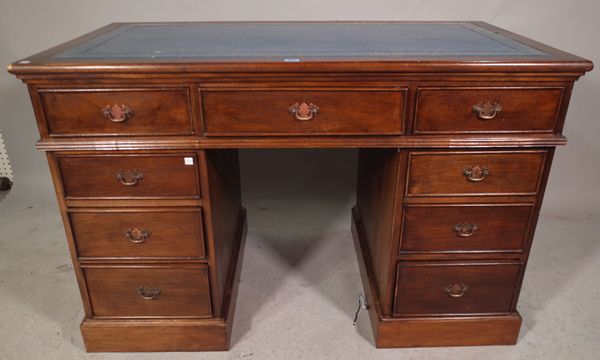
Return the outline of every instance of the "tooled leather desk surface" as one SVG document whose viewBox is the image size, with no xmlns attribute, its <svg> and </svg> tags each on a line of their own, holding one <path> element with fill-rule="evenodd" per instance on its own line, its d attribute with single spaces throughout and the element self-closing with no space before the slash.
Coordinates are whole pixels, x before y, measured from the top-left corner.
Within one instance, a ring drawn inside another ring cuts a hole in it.
<svg viewBox="0 0 600 360">
<path fill-rule="evenodd" d="M 545 57 L 550 56 L 539 50 L 472 23 L 368 23 L 326 22 L 258 23 L 131 23 L 122 25 L 54 56 L 52 60 L 137 59 L 248 58 L 278 58 L 295 62 L 301 58 L 354 58 L 387 57 L 391 58 L 472 57 Z"/>
</svg>

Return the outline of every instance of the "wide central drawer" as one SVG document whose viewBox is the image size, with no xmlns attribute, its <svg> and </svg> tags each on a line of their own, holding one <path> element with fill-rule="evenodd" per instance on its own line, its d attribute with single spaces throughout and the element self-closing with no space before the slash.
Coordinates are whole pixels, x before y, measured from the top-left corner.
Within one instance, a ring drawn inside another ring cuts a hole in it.
<svg viewBox="0 0 600 360">
<path fill-rule="evenodd" d="M 128 154 L 112 153 L 100 155 L 70 155 L 58 154 L 56 158 L 61 175 L 66 198 L 200 198 L 197 162 L 197 155 L 193 153 L 147 154 Z"/>
<path fill-rule="evenodd" d="M 521 271 L 521 263 L 468 262 L 464 263 L 455 263 L 451 262 L 431 263 L 411 261 L 413 262 L 399 262 L 397 270 L 397 280 L 394 307 L 394 313 L 401 315 L 434 315 L 505 314 L 513 311 L 513 299 L 516 291 L 518 279 Z"/>
<path fill-rule="evenodd" d="M 432 152 L 409 152 L 409 169 L 406 196 L 466 196 L 489 195 L 535 195 L 538 190 L 547 152 L 542 150 L 520 151 L 454 151 Z"/>
<path fill-rule="evenodd" d="M 186 208 L 164 209 L 144 208 L 146 209 L 113 209 L 73 210 L 69 212 L 69 218 L 79 257 L 87 258 L 100 257 L 136 258 L 145 257 L 172 257 L 201 258 L 205 257 L 205 251 L 201 208 Z"/>
<path fill-rule="evenodd" d="M 281 88 L 277 89 L 229 89 L 201 89 L 202 117 L 206 135 L 224 136 L 247 135 L 257 136 L 280 135 L 369 135 L 402 134 L 405 108 L 406 88 L 384 88 L 314 89 L 310 88 L 294 89 Z"/>
<path fill-rule="evenodd" d="M 211 309 L 207 265 L 203 264 L 181 266 L 170 265 L 114 266 L 87 266 L 83 268 L 94 317 L 211 317 Z"/>
</svg>

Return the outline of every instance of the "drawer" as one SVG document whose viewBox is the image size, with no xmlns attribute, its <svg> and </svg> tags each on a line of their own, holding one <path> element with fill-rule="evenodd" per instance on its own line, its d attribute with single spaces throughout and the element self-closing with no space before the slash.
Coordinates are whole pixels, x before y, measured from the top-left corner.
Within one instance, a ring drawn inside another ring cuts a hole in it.
<svg viewBox="0 0 600 360">
<path fill-rule="evenodd" d="M 493 132 L 504 133 L 523 133 L 527 132 L 546 133 L 554 132 L 557 124 L 563 91 L 562 87 L 550 88 L 491 88 L 487 87 L 475 88 L 449 88 L 418 88 L 414 133 L 419 134 L 485 133 Z"/>
<path fill-rule="evenodd" d="M 407 186 L 407 196 L 465 196 L 488 195 L 534 195 L 538 190 L 546 156 L 546 151 L 507 151 L 485 152 L 449 152 L 410 152 L 409 157 L 409 170 Z"/>
<path fill-rule="evenodd" d="M 131 209 L 127 210 L 115 209 L 96 209 L 87 211 L 79 210 L 70 212 L 69 217 L 79 256 L 84 258 L 103 257 L 137 258 L 150 257 L 172 257 L 201 258 L 205 257 L 205 250 L 201 209 L 196 208 L 174 209 Z"/>
<path fill-rule="evenodd" d="M 99 317 L 211 317 L 211 308 L 207 266 L 202 264 L 179 267 L 167 265 L 144 266 L 84 267 L 84 273 L 94 316 Z"/>
<path fill-rule="evenodd" d="M 394 307 L 394 314 L 407 316 L 414 315 L 439 315 L 498 314 L 504 314 L 513 312 L 513 302 L 521 269 L 521 263 L 503 263 L 481 262 L 459 263 L 434 263 L 400 262 L 397 269 L 397 280 Z"/>
<path fill-rule="evenodd" d="M 201 90 L 204 128 L 207 135 L 341 135 L 354 135 L 401 134 L 403 129 L 406 89 L 301 89 L 297 90 L 283 89 L 241 89 Z"/>
<path fill-rule="evenodd" d="M 404 212 L 403 231 L 400 248 L 400 253 L 423 252 L 465 252 L 488 251 L 520 251 L 526 242 L 530 220 L 533 209 L 533 205 L 499 205 L 455 205 L 433 206 L 406 206 Z"/>
<path fill-rule="evenodd" d="M 167 89 L 149 88 L 127 88 L 107 89 L 47 89 L 39 91 L 40 98 L 48 128 L 49 136 L 63 136 L 86 135 L 92 136 L 163 135 L 192 135 L 194 131 L 190 108 L 190 96 L 187 88 L 171 88 Z"/>
<path fill-rule="evenodd" d="M 197 167 L 197 157 L 195 153 L 182 153 L 178 154 L 141 154 L 119 155 L 115 154 L 82 156 L 76 155 L 57 155 L 56 159 L 61 173 L 64 191 L 67 198 L 200 198 L 199 179 Z"/>
</svg>

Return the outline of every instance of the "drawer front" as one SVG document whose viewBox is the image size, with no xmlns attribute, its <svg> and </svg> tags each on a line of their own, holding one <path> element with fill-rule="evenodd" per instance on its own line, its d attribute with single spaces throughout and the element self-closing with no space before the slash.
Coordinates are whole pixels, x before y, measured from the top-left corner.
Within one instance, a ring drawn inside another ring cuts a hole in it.
<svg viewBox="0 0 600 360">
<path fill-rule="evenodd" d="M 210 296 L 207 265 L 201 264 L 197 265 L 184 267 L 154 266 L 108 267 L 84 267 L 84 273 L 93 311 L 94 317 L 211 317 Z"/>
<path fill-rule="evenodd" d="M 409 156 L 409 170 L 407 190 L 407 196 L 458 196 L 481 195 L 534 195 L 538 189 L 546 155 L 546 151 L 510 151 L 504 152 L 412 152 Z"/>
<path fill-rule="evenodd" d="M 301 90 L 280 89 L 276 90 L 254 89 L 250 90 L 203 90 L 201 94 L 202 98 L 203 118 L 206 135 L 322 135 L 401 134 L 403 130 L 403 122 L 405 106 L 405 89 L 383 89 L 373 90 L 367 89 L 349 90 L 345 89 L 315 90 L 311 89 Z"/>
<path fill-rule="evenodd" d="M 97 210 L 81 212 L 70 212 L 69 217 L 79 256 L 84 258 L 101 257 L 139 258 L 148 257 L 172 257 L 201 258 L 205 257 L 205 250 L 201 209 L 197 208 L 190 209 L 160 210 L 137 209 L 133 210 Z"/>
<path fill-rule="evenodd" d="M 407 262 L 398 264 L 394 313 L 400 315 L 411 315 L 496 314 L 509 313 L 514 310 L 512 305 L 521 269 L 521 263 L 460 263 L 426 263 Z"/>
<path fill-rule="evenodd" d="M 417 96 L 417 105 L 415 118 L 414 133 L 421 134 L 481 133 L 496 132 L 516 133 L 525 132 L 552 133 L 555 129 L 558 117 L 563 92 L 563 88 L 419 88 Z"/>
<path fill-rule="evenodd" d="M 520 251 L 523 247 L 527 238 L 529 223 L 533 208 L 531 205 L 514 206 L 498 205 L 493 206 L 477 205 L 449 205 L 447 206 L 406 206 L 404 213 L 403 231 L 400 248 L 400 253 L 421 252 L 460 252 L 483 251 Z"/>
<path fill-rule="evenodd" d="M 56 157 L 62 178 L 66 198 L 200 198 L 199 181 L 197 167 L 197 156 L 193 153 L 185 154 L 124 155 L 102 155 L 88 156 L 60 155 Z"/>
<path fill-rule="evenodd" d="M 169 89 L 137 88 L 101 89 L 57 89 L 39 90 L 40 97 L 48 127 L 49 136 L 95 135 L 100 136 L 153 135 L 192 135 L 194 131 L 190 108 L 190 96 L 187 88 Z"/>
</svg>

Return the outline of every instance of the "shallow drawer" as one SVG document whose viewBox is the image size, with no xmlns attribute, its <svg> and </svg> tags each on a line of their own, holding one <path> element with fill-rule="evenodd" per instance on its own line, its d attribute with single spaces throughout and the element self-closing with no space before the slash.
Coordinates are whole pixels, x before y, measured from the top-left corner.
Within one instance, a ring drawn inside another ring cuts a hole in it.
<svg viewBox="0 0 600 360">
<path fill-rule="evenodd" d="M 478 205 L 450 205 L 446 206 L 409 206 L 405 208 L 404 214 L 403 231 L 400 248 L 400 253 L 413 252 L 504 251 L 518 251 L 522 249 L 527 237 L 532 207 L 528 205 L 516 206 L 496 205 L 492 206 Z"/>
<path fill-rule="evenodd" d="M 418 134 L 454 133 L 519 132 L 546 132 L 551 133 L 555 129 L 564 88 L 422 88 L 418 90 L 414 132 Z"/>
<path fill-rule="evenodd" d="M 205 254 L 201 209 L 196 208 L 188 209 L 169 209 L 157 210 L 147 209 L 125 210 L 99 210 L 70 212 L 69 217 L 79 256 L 84 257 L 118 257 L 122 258 L 159 257 L 170 257 L 203 258 Z"/>
<path fill-rule="evenodd" d="M 193 123 L 191 117 L 189 92 L 187 88 L 172 89 L 140 88 L 101 89 L 46 89 L 39 92 L 50 136 L 91 135 L 104 136 L 151 135 L 188 135 L 194 133 Z"/>
<path fill-rule="evenodd" d="M 165 265 L 120 267 L 84 267 L 84 273 L 93 311 L 94 317 L 211 317 L 210 296 L 207 265 L 201 264 L 192 266 L 178 267 Z"/>
<path fill-rule="evenodd" d="M 195 154 L 191 154 L 113 155 L 79 156 L 71 155 L 60 155 L 56 157 L 62 178 L 66 198 L 198 198 L 200 193 L 197 166 L 197 158 Z"/>
<path fill-rule="evenodd" d="M 546 155 L 545 151 L 500 151 L 496 152 L 410 152 L 407 196 L 454 196 L 477 195 L 532 195 L 537 192 Z"/>
<path fill-rule="evenodd" d="M 320 90 L 306 89 L 300 90 L 276 89 L 229 90 L 205 90 L 201 91 L 204 127 L 207 135 L 326 135 L 401 134 L 403 130 L 403 121 L 405 106 L 405 89 L 342 89 Z"/>
<path fill-rule="evenodd" d="M 513 311 L 513 301 L 521 268 L 520 263 L 440 263 L 400 262 L 397 269 L 397 282 L 394 309 L 395 314 L 402 315 L 491 314 L 509 313 Z"/>
</svg>

